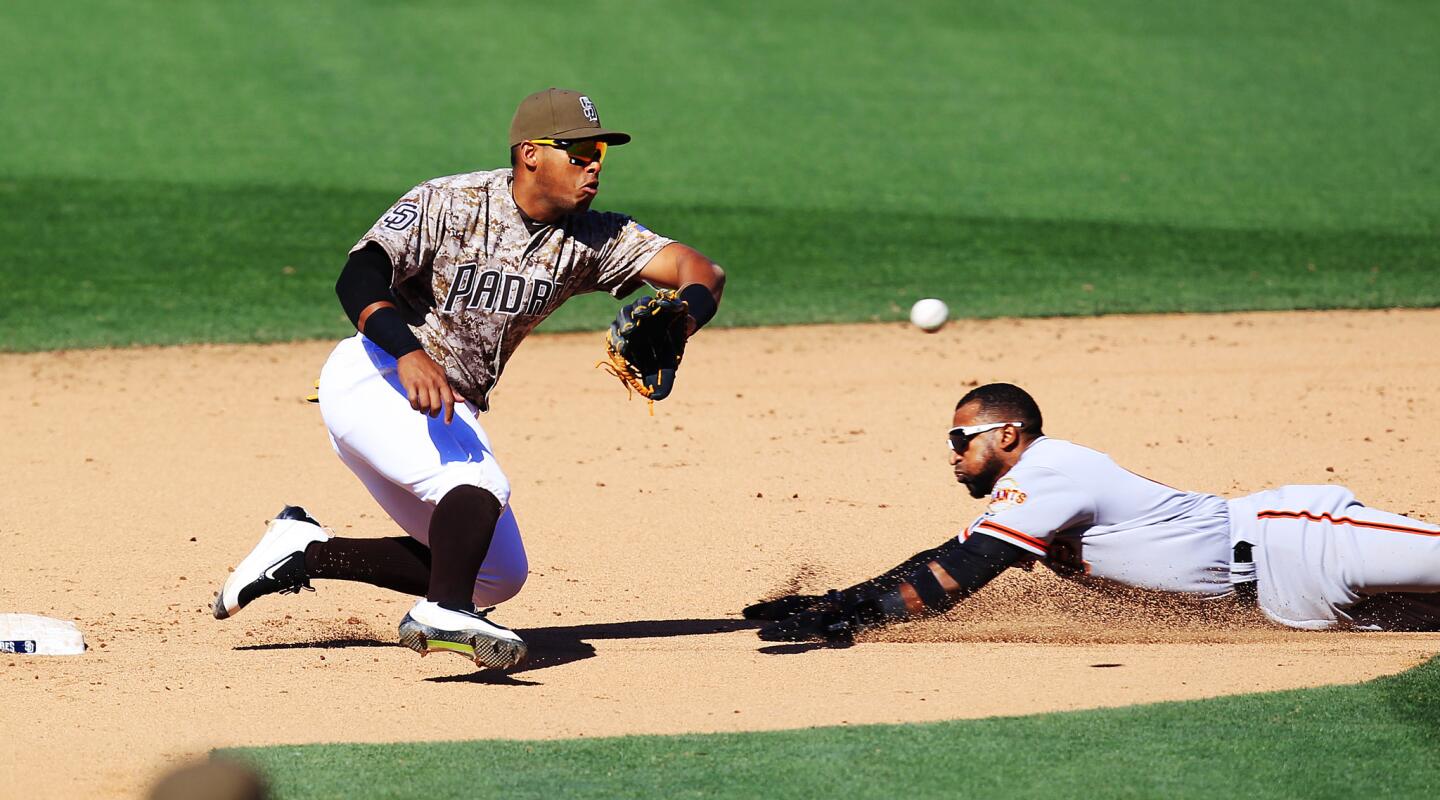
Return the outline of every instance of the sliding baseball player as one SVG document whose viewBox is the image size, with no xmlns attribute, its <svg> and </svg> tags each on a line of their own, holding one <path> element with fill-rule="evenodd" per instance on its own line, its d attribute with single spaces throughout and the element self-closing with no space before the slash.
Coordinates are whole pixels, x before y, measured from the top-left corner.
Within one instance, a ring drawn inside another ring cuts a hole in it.
<svg viewBox="0 0 1440 800">
<path fill-rule="evenodd" d="M 1301 629 L 1440 630 L 1440 526 L 1362 505 L 1344 486 L 1287 486 L 1227 501 L 1215 495 L 1178 490 L 1128 471 L 1103 453 L 1043 434 L 1041 410 L 1028 392 L 1009 384 L 988 384 L 966 394 L 956 407 L 948 440 L 955 477 L 975 498 L 989 498 L 989 508 L 954 539 L 921 553 L 881 576 L 826 595 L 791 595 L 746 607 L 744 616 L 771 622 L 758 632 L 766 640 L 848 639 L 862 629 L 942 613 L 1011 567 L 1038 560 L 1066 578 L 1218 598 L 1237 595 L 1254 600 L 1269 619 Z"/>
</svg>

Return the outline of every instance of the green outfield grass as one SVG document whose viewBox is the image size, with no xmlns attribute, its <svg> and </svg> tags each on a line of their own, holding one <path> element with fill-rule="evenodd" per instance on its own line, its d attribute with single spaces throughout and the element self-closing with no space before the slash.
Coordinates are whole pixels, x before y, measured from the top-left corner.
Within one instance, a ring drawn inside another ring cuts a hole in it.
<svg viewBox="0 0 1440 800">
<path fill-rule="evenodd" d="M 0 349 L 330 337 L 348 329 L 329 289 L 349 246 L 393 200 L 420 179 L 503 164 L 507 121 L 519 96 L 549 84 L 582 88 L 595 96 L 605 122 L 637 136 L 609 160 L 598 206 L 631 212 L 652 228 L 696 245 L 726 266 L 731 278 L 721 324 L 897 319 L 917 296 L 942 296 L 962 316 L 1440 305 L 1440 52 L 1440 5 L 1427 2 L 1223 2 L 1166 6 L 1132 0 L 1041 0 L 1034 2 L 795 3 L 603 0 L 538 4 L 513 17 L 505 4 L 436 2 L 197 3 L 76 1 L 0 8 L 0 69 L 8 76 L 0 132 Z M 606 298 L 584 298 L 557 313 L 550 330 L 601 327 L 614 309 Z"/>
<path fill-rule="evenodd" d="M 268 775 L 282 800 L 306 798 L 630 797 L 905 798 L 935 797 L 1276 798 L 1433 797 L 1440 788 L 1440 765 L 1434 745 L 1440 737 L 1440 659 L 1408 672 L 1362 684 L 1095 711 L 899 726 L 865 726 L 762 733 L 551 741 L 488 741 L 382 745 L 317 745 L 221 751 L 254 762 Z M 967 692 L 966 682 L 957 680 L 953 692 Z"/>
</svg>

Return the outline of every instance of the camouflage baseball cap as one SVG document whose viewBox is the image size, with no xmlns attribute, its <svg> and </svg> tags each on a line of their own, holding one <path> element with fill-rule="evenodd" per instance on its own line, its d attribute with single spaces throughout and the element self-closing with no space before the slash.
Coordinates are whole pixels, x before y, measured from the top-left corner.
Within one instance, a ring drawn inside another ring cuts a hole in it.
<svg viewBox="0 0 1440 800">
<path fill-rule="evenodd" d="M 510 146 L 513 147 L 523 141 L 537 139 L 580 139 L 599 138 L 614 146 L 629 142 L 631 137 L 627 134 L 601 127 L 597 110 L 590 98 L 579 92 L 565 89 L 551 88 L 529 95 L 519 104 L 510 127 Z"/>
</svg>

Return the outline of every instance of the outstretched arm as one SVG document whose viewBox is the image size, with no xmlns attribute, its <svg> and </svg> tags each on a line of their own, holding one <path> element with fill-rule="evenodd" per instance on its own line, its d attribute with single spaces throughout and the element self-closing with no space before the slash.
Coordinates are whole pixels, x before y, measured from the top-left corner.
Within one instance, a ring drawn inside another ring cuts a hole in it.
<svg viewBox="0 0 1440 800">
<path fill-rule="evenodd" d="M 692 334 L 714 316 L 724 290 L 725 276 L 723 269 L 702 254 L 686 245 L 673 242 L 654 255 L 637 276 L 656 287 L 679 290 L 680 298 L 688 302 L 691 313 L 691 323 L 687 334 Z"/>
<path fill-rule="evenodd" d="M 856 604 L 870 597 L 894 590 L 920 567 L 936 559 L 945 545 L 919 552 L 887 572 L 843 590 L 831 590 L 825 594 L 790 594 L 749 605 L 743 609 L 742 615 L 745 619 L 764 621 L 779 621 L 798 613 L 809 610 L 824 602 L 835 604 Z M 954 539 L 946 544 L 955 544 Z"/>
<path fill-rule="evenodd" d="M 861 629 L 942 613 L 982 587 L 1009 567 L 1034 557 L 1028 551 L 987 535 L 975 535 L 962 542 L 956 539 L 916 555 L 890 571 L 840 592 L 833 592 L 821 598 L 811 607 L 761 628 L 759 634 L 762 639 L 774 641 L 800 641 L 814 639 L 847 640 Z M 754 605 L 745 611 L 748 617 L 759 618 L 751 614 Z"/>
</svg>

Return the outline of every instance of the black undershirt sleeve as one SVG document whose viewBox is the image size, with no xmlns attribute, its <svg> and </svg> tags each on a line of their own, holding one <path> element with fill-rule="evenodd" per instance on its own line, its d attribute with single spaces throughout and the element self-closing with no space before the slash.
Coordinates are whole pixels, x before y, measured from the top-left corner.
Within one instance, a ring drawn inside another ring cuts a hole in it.
<svg viewBox="0 0 1440 800">
<path fill-rule="evenodd" d="M 359 329 L 360 316 L 366 308 L 377 302 L 397 302 L 390 288 L 393 266 L 387 254 L 379 244 L 370 241 L 364 248 L 351 254 L 336 283 L 335 290 L 342 306 L 351 322 Z M 364 335 L 392 356 L 397 358 L 422 348 L 396 307 L 384 307 L 371 313 L 365 322 Z"/>
<path fill-rule="evenodd" d="M 379 244 L 370 241 L 364 248 L 351 254 L 335 285 L 336 294 L 350 321 L 358 328 L 359 318 L 364 309 L 376 302 L 384 301 L 395 302 L 390 287 L 390 282 L 393 269 L 389 257 Z"/>
<path fill-rule="evenodd" d="M 768 641 L 804 641 L 817 638 L 833 641 L 849 640 L 858 631 L 870 626 L 879 626 L 916 617 L 942 613 L 982 587 L 1009 567 L 1034 557 L 1029 551 L 987 535 L 975 535 L 963 542 L 953 539 L 937 547 L 915 555 L 890 571 L 840 592 L 831 592 L 808 607 L 760 628 L 759 637 Z M 907 584 L 913 588 L 923 607 L 917 610 L 910 609 L 901 590 Z M 941 575 L 954 587 L 948 589 L 941 582 Z"/>
<path fill-rule="evenodd" d="M 911 616 L 899 591 L 900 583 L 908 583 L 916 590 L 928 613 L 937 614 L 947 610 L 981 588 L 1008 568 L 1033 557 L 1027 550 L 984 534 L 972 536 L 963 542 L 954 539 L 908 560 L 899 568 L 879 577 L 887 579 L 875 599 L 879 611 L 886 619 L 901 619 Z M 933 561 L 959 586 L 957 590 L 946 590 L 930 567 Z M 908 575 L 895 582 L 893 574 L 909 566 Z"/>
<path fill-rule="evenodd" d="M 939 557 L 942 548 L 938 547 L 919 552 L 885 573 L 862 582 L 843 590 L 842 599 L 847 602 L 857 602 L 867 597 L 872 597 L 895 589 L 902 583 L 907 581 L 917 569 Z"/>
<path fill-rule="evenodd" d="M 690 284 L 679 290 L 679 297 L 687 302 L 688 311 L 695 323 L 695 327 L 697 331 L 712 319 L 719 306 L 708 288 L 700 284 Z"/>
</svg>

